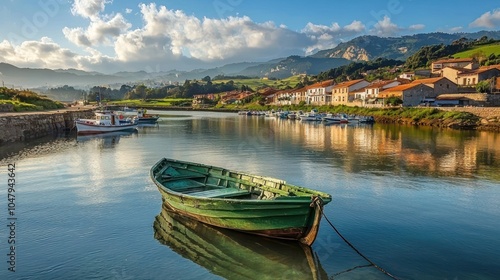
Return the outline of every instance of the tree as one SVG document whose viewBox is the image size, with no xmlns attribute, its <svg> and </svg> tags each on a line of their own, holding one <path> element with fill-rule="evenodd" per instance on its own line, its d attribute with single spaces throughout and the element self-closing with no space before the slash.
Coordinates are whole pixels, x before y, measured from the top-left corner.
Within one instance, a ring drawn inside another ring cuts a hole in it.
<svg viewBox="0 0 500 280">
<path fill-rule="evenodd" d="M 489 80 L 485 80 L 477 83 L 476 87 L 476 91 L 482 93 L 489 93 L 491 88 L 490 89 L 490 85 L 491 81 Z"/>
<path fill-rule="evenodd" d="M 397 106 L 403 104 L 403 100 L 398 97 L 389 97 L 386 102 L 387 105 Z"/>
</svg>

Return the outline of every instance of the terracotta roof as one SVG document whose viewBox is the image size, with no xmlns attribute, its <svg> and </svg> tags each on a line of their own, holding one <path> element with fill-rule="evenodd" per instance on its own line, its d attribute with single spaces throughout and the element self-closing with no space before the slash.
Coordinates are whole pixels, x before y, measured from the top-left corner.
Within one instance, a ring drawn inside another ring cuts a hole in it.
<svg viewBox="0 0 500 280">
<path fill-rule="evenodd" d="M 472 70 L 464 69 L 469 71 L 464 71 L 458 74 L 461 75 L 473 75 L 478 74 L 489 71 L 496 70 L 500 72 L 500 68 L 499 70 L 497 67 L 486 66 L 484 66 L 477 69 Z"/>
<path fill-rule="evenodd" d="M 381 88 L 391 83 L 396 82 L 400 82 L 396 80 L 388 80 L 386 81 L 381 81 L 374 83 L 373 83 L 366 87 L 366 88 L 370 89 L 371 88 Z"/>
<path fill-rule="evenodd" d="M 330 86 L 334 84 L 334 80 L 332 79 L 330 80 L 328 80 L 316 83 L 312 85 L 310 85 L 306 87 L 307 89 L 318 88 L 324 88 Z"/>
<path fill-rule="evenodd" d="M 307 91 L 307 87 L 301 87 L 303 88 L 293 89 L 289 91 L 291 92 L 303 92 Z"/>
<path fill-rule="evenodd" d="M 448 79 L 444 77 L 437 77 L 433 78 L 419 79 L 412 81 L 413 84 L 433 84 L 443 79 Z"/>
<path fill-rule="evenodd" d="M 363 92 L 365 92 L 365 89 L 369 87 L 363 87 L 358 89 L 357 89 L 353 91 L 350 91 L 349 94 L 353 94 Z"/>
<path fill-rule="evenodd" d="M 468 62 L 472 62 L 475 60 L 472 58 L 458 58 L 456 59 L 443 59 L 432 62 L 435 63 L 451 63 Z"/>
<path fill-rule="evenodd" d="M 405 84 L 397 86 L 390 88 L 387 89 L 381 92 L 381 93 L 388 92 L 397 92 L 406 90 L 420 85 L 420 83 L 408 83 L 410 84 Z"/>
<path fill-rule="evenodd" d="M 265 96 L 273 94 L 279 91 L 279 90 L 269 87 L 264 89 L 260 92 L 260 94 Z"/>
<path fill-rule="evenodd" d="M 358 80 L 353 80 L 340 83 L 334 86 L 334 88 L 339 88 L 348 87 L 352 85 L 356 84 L 362 81 L 364 81 L 364 79 L 356 79 Z"/>
</svg>

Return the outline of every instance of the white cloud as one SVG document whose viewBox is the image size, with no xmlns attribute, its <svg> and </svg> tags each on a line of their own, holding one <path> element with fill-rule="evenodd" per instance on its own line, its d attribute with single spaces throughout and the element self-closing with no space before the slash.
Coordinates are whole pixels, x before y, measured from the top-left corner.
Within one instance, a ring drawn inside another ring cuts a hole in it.
<svg viewBox="0 0 500 280">
<path fill-rule="evenodd" d="M 74 2 L 71 10 L 74 15 L 79 15 L 85 18 L 90 18 L 90 19 L 98 17 L 99 13 L 104 11 L 105 7 L 105 4 L 113 2 L 110 0 L 74 0 Z"/>
<path fill-rule="evenodd" d="M 115 43 L 115 51 L 119 60 L 134 60 L 144 58 L 144 56 L 153 57 L 163 56 L 163 58 L 185 56 L 207 62 L 241 59 L 241 60 L 271 57 L 290 54 L 290 50 L 300 50 L 310 43 L 308 38 L 302 34 L 283 28 L 275 26 L 271 21 L 259 24 L 254 22 L 249 17 L 231 17 L 224 19 L 197 18 L 178 10 L 170 10 L 163 6 L 157 7 L 155 3 L 147 5 L 141 3 L 140 8 L 144 23 L 142 28 L 134 30 L 121 34 Z"/>
<path fill-rule="evenodd" d="M 330 26 L 320 25 L 316 25 L 309 22 L 306 26 L 301 32 L 308 36 L 311 40 L 312 44 L 305 48 L 305 54 L 308 55 L 312 54 L 320 50 L 333 48 L 344 39 L 353 37 L 359 35 L 363 34 L 366 28 L 364 24 L 359 21 L 354 20 L 352 23 L 342 27 L 338 23 L 334 23 Z"/>
<path fill-rule="evenodd" d="M 133 10 L 129 8 L 126 8 L 125 11 L 126 14 L 129 14 L 133 12 Z"/>
<path fill-rule="evenodd" d="M 78 55 L 68 49 L 62 48 L 57 44 L 53 42 L 50 38 L 44 37 L 39 41 L 25 41 L 18 46 L 14 46 L 5 40 L 0 45 L 0 57 L 2 57 L 5 62 L 13 64 L 17 66 L 23 66 L 27 67 L 35 65 L 39 67 L 54 68 L 59 68 L 78 67 L 75 59 Z"/>
<path fill-rule="evenodd" d="M 407 28 L 411 31 L 416 31 L 421 30 L 425 28 L 425 25 L 423 24 L 415 24 L 410 26 Z"/>
<path fill-rule="evenodd" d="M 63 33 L 68 40 L 79 46 L 86 46 L 88 47 L 102 44 L 107 45 L 113 45 L 116 38 L 131 27 L 131 24 L 127 22 L 121 14 L 117 14 L 108 20 L 104 20 L 100 18 L 96 17 L 91 20 L 89 26 L 85 31 L 82 27 L 73 28 L 63 27 Z"/>
<path fill-rule="evenodd" d="M 365 26 L 362 22 L 354 20 L 351 24 L 345 26 L 344 29 L 348 31 L 354 32 L 355 33 L 359 33 L 364 32 L 366 27 Z"/>
<path fill-rule="evenodd" d="M 376 23 L 371 31 L 371 33 L 372 33 L 378 36 L 385 37 L 394 36 L 398 34 L 398 33 L 402 31 L 402 29 L 392 22 L 390 18 L 386 16 L 384 16 L 384 18 Z"/>
<path fill-rule="evenodd" d="M 285 26 L 269 22 L 257 23 L 247 16 L 240 16 L 224 18 L 198 18 L 178 10 L 170 10 L 164 6 L 153 4 L 139 4 L 139 14 L 142 18 L 143 25 L 134 29 L 121 13 L 105 14 L 105 7 L 111 0 L 74 0 L 72 10 L 73 14 L 88 19 L 88 26 L 64 27 L 63 33 L 67 40 L 80 47 L 73 52 L 47 38 L 37 41 L 30 41 L 14 46 L 5 41 L 0 44 L 0 57 L 8 57 L 13 64 L 23 66 L 57 68 L 75 68 L 108 72 L 127 70 L 134 71 L 143 69 L 168 70 L 175 68 L 181 70 L 217 66 L 233 62 L 250 61 L 262 61 L 295 54 L 308 55 L 320 50 L 332 48 L 341 42 L 366 33 L 368 28 L 360 21 L 355 20 L 343 27 L 335 22 L 328 26 L 309 23 L 301 31 L 292 31 Z M 418 30 L 425 27 L 419 23 L 404 29 L 391 22 L 390 18 L 384 17 L 370 32 L 382 36 L 391 36 L 406 30 Z M 126 9 L 124 13 L 130 13 L 133 9 Z"/>
<path fill-rule="evenodd" d="M 485 13 L 471 23 L 470 24 L 471 27 L 483 27 L 492 29 L 495 28 L 500 27 L 500 9 L 495 9 L 494 11 Z"/>
</svg>

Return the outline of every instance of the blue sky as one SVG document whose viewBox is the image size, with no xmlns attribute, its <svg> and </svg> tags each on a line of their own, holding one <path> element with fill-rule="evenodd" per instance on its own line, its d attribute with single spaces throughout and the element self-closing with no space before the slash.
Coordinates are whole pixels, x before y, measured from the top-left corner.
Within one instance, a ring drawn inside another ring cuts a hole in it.
<svg viewBox="0 0 500 280">
<path fill-rule="evenodd" d="M 152 2 L 128 0 L 4 0 L 0 12 L 0 61 L 10 63 L 20 67 L 63 69 L 71 68 L 108 73 L 120 71 L 147 71 L 186 70 L 219 66 L 229 63 L 248 61 L 262 61 L 292 55 L 308 55 L 322 49 L 333 48 L 339 43 L 361 35 L 398 36 L 439 31 L 450 33 L 500 29 L 500 2 L 491 0 L 467 1 L 388 0 L 378 1 L 299 1 L 293 0 L 284 2 L 255 0 L 167 0 Z"/>
</svg>

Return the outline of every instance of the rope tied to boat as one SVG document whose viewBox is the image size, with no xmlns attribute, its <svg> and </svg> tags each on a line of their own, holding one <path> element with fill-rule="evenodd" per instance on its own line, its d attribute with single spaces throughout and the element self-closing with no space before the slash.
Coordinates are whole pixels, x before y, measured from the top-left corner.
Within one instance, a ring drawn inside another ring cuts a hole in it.
<svg viewBox="0 0 500 280">
<path fill-rule="evenodd" d="M 323 211 L 322 215 L 334 230 L 341 238 L 348 245 L 358 254 L 364 259 L 377 269 L 386 275 L 394 279 L 398 280 L 400 278 L 398 278 L 376 264 L 369 259 L 364 255 L 349 242 L 337 229 L 326 216 Z"/>
<path fill-rule="evenodd" d="M 317 206 L 317 207 L 321 207 L 322 208 L 324 204 L 324 203 L 320 196 L 312 196 L 310 206 L 311 207 L 313 208 Z"/>
</svg>

